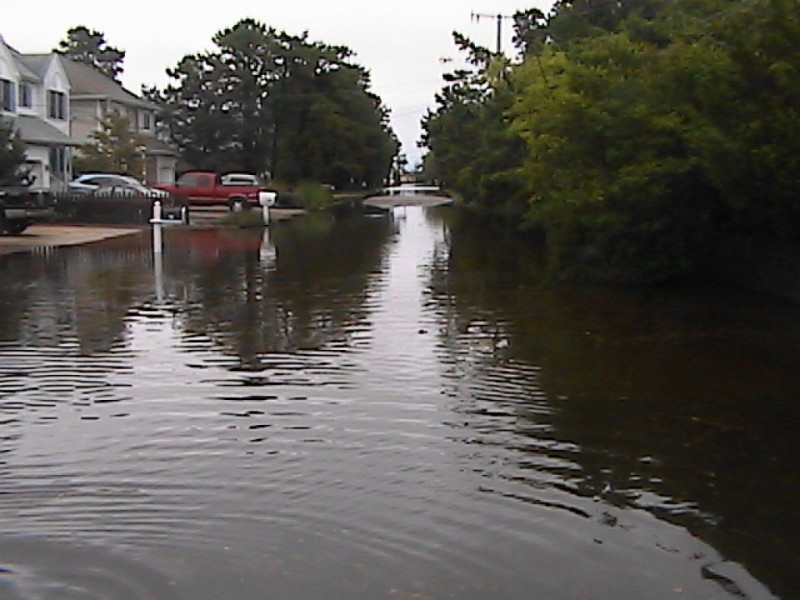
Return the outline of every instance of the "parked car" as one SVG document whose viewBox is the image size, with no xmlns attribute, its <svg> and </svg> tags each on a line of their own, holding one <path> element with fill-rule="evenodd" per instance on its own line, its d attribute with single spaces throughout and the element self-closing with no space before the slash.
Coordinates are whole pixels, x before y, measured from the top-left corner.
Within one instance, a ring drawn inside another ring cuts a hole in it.
<svg viewBox="0 0 800 600">
<path fill-rule="evenodd" d="M 90 223 L 141 223 L 157 217 L 162 221 L 171 221 L 189 224 L 189 208 L 185 203 L 181 203 L 174 197 L 167 194 L 163 197 L 153 195 L 153 190 L 135 180 L 129 181 L 118 180 L 110 184 L 102 185 L 88 193 L 82 193 L 59 195 L 56 207 L 56 220 L 63 222 Z M 155 211 L 157 202 L 161 205 L 160 212 Z"/>
<path fill-rule="evenodd" d="M 161 190 L 155 190 L 134 181 L 130 182 L 117 181 L 109 184 L 104 184 L 89 192 L 92 196 L 99 197 L 153 197 L 160 198 L 170 196 Z"/>
<path fill-rule="evenodd" d="M 49 220 L 54 214 L 54 203 L 52 195 L 48 190 L 35 189 L 25 185 L 18 186 L 0 186 L 0 234 L 18 235 L 35 221 Z"/>
<path fill-rule="evenodd" d="M 155 197 L 165 197 L 169 196 L 168 192 L 145 185 L 133 177 L 124 175 L 105 173 L 87 173 L 81 175 L 68 184 L 68 187 L 71 192 L 85 194 L 92 193 L 101 188 L 107 188 L 111 186 L 120 186 L 134 190 L 143 195 L 147 195 Z"/>
</svg>

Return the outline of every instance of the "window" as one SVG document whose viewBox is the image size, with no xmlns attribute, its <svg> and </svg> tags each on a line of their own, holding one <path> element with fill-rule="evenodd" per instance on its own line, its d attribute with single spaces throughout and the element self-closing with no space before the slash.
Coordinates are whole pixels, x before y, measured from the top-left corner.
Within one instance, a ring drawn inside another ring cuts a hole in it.
<svg viewBox="0 0 800 600">
<path fill-rule="evenodd" d="M 142 124 L 142 129 L 145 130 L 150 130 L 151 128 L 151 115 L 148 111 L 143 113 Z"/>
<path fill-rule="evenodd" d="M 256 175 L 248 174 L 226 174 L 221 177 L 221 184 L 224 186 L 257 186 L 262 185 Z"/>
<path fill-rule="evenodd" d="M 0 108 L 6 112 L 13 112 L 16 110 L 15 99 L 16 101 L 15 85 L 13 81 L 4 79 L 0 79 Z"/>
<path fill-rule="evenodd" d="M 66 148 L 61 146 L 55 146 L 50 148 L 50 156 L 49 154 L 50 166 L 52 175 L 62 180 L 66 180 L 68 171 L 68 157 Z"/>
<path fill-rule="evenodd" d="M 33 101 L 32 97 L 33 93 L 32 88 L 30 84 L 25 82 L 19 83 L 19 92 L 18 103 L 20 107 L 31 108 L 33 105 Z"/>
<path fill-rule="evenodd" d="M 200 186 L 203 182 L 203 178 L 201 174 L 195 173 L 188 173 L 179 177 L 177 183 L 178 185 L 186 187 L 195 187 Z"/>
<path fill-rule="evenodd" d="M 66 119 L 66 95 L 62 92 L 50 90 L 48 92 L 48 115 L 50 118 L 64 120 Z"/>
</svg>

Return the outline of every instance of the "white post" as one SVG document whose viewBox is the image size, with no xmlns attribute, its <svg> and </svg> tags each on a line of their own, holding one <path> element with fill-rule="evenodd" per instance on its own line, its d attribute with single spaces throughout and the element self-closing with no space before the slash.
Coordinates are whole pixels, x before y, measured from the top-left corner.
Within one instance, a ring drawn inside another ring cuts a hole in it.
<svg viewBox="0 0 800 600">
<path fill-rule="evenodd" d="M 160 200 L 155 200 L 153 204 L 153 215 L 152 222 L 156 223 L 160 223 L 162 218 L 162 206 Z"/>
<path fill-rule="evenodd" d="M 163 249 L 162 225 L 156 223 L 153 227 L 153 247 L 154 255 L 162 253 Z"/>
<path fill-rule="evenodd" d="M 163 258 L 161 232 L 162 225 L 154 225 L 154 268 L 155 276 L 156 298 L 158 303 L 161 304 L 164 300 L 163 262 Z"/>
<path fill-rule="evenodd" d="M 269 225 L 270 221 L 270 208 L 268 205 L 264 205 L 263 207 L 262 205 L 262 213 L 263 221 L 265 225 Z"/>
</svg>

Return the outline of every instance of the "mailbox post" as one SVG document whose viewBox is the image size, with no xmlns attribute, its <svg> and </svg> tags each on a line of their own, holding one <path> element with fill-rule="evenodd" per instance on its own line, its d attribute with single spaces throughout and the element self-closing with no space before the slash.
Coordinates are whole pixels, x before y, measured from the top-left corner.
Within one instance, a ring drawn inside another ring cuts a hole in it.
<svg viewBox="0 0 800 600">
<path fill-rule="evenodd" d="M 276 201 L 277 193 L 275 192 L 259 192 L 259 202 L 262 208 L 262 215 L 264 224 L 268 226 L 270 223 L 270 207 L 274 205 Z"/>
</svg>

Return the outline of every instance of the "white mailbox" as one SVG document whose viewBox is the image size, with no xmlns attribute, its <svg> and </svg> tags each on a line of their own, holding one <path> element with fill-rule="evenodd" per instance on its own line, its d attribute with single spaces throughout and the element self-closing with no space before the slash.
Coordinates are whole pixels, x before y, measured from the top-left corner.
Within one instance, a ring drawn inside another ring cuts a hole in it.
<svg viewBox="0 0 800 600">
<path fill-rule="evenodd" d="M 259 202 L 262 208 L 262 215 L 264 224 L 269 226 L 270 220 L 270 207 L 276 203 L 277 193 L 270 191 L 261 191 L 259 194 Z"/>
</svg>

